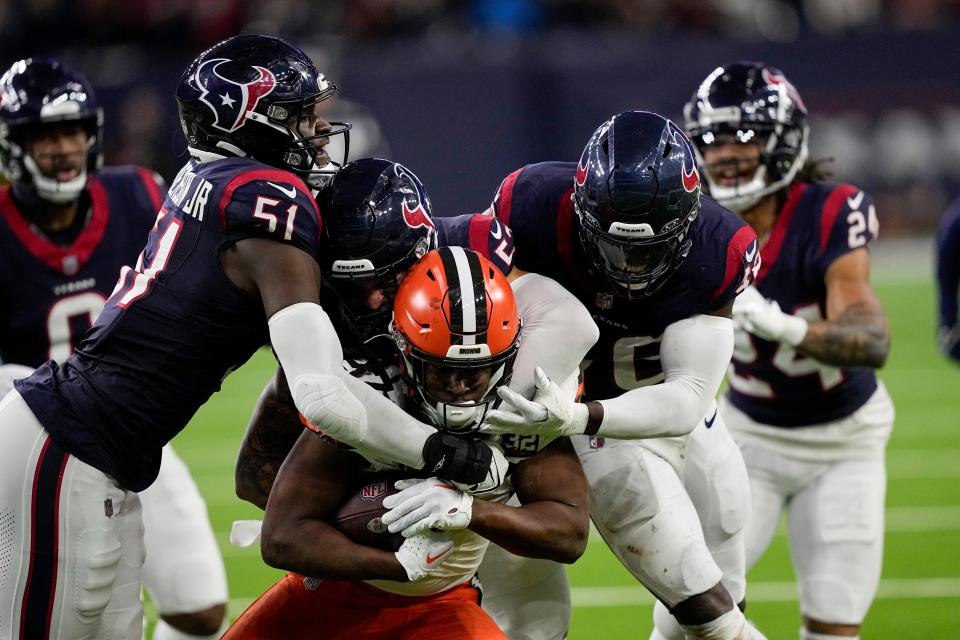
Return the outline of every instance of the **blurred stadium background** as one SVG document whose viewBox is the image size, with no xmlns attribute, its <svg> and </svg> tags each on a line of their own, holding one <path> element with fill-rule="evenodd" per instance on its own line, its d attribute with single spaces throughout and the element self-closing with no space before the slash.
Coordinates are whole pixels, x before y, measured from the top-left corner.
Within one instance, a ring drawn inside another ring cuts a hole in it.
<svg viewBox="0 0 960 640">
<path fill-rule="evenodd" d="M 200 50 L 230 35 L 246 30 L 283 35 L 304 48 L 342 91 L 329 116 L 355 122 L 350 156 L 387 155 L 410 166 L 424 180 L 440 216 L 485 209 L 503 176 L 525 163 L 550 159 L 574 160 L 590 132 L 610 114 L 629 108 L 647 108 L 676 117 L 701 79 L 718 64 L 737 59 L 760 59 L 783 68 L 811 109 L 812 155 L 835 158 L 835 177 L 868 188 L 876 197 L 884 240 L 876 249 L 876 285 L 893 321 L 894 351 L 882 375 L 897 402 L 898 418 L 890 450 L 886 561 L 880 593 L 863 630 L 863 638 L 951 638 L 960 626 L 960 411 L 960 372 L 935 353 L 932 228 L 960 185 L 960 0 L 203 0 L 0 0 L 0 65 L 31 55 L 59 54 L 90 77 L 106 110 L 106 162 L 144 164 L 171 179 L 185 158 L 172 95 L 184 67 Z M 249 411 L 271 369 L 270 354 L 261 353 L 231 379 L 175 444 L 190 465 L 206 499 L 227 560 L 234 616 L 279 574 L 263 566 L 256 551 L 228 547 L 229 521 L 255 515 L 255 509 L 234 498 L 232 464 Z M 647 638 L 651 598 L 619 567 L 597 537 L 585 558 L 571 568 L 575 608 L 571 638 Z M 772 638 L 795 638 L 799 621 L 785 537 L 779 535 L 769 555 L 751 572 L 750 614 Z"/>
</svg>

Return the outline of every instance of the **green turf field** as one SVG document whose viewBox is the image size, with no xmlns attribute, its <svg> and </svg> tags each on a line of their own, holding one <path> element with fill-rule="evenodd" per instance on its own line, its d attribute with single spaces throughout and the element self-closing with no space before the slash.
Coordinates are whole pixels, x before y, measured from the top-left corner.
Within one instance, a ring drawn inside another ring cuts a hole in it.
<svg viewBox="0 0 960 640">
<path fill-rule="evenodd" d="M 889 480 L 885 563 L 879 593 L 862 631 L 864 639 L 953 638 L 960 627 L 960 378 L 960 368 L 947 363 L 935 352 L 933 287 L 929 282 L 893 273 L 876 286 L 890 316 L 893 330 L 893 352 L 882 376 L 896 402 L 897 420 L 888 455 Z M 236 617 L 250 601 L 281 574 L 262 565 L 257 549 L 236 549 L 227 540 L 231 520 L 257 517 L 259 511 L 234 497 L 232 467 L 246 419 L 262 385 L 272 372 L 272 356 L 262 352 L 227 381 L 223 391 L 204 407 L 174 445 L 190 467 L 204 496 L 225 558 L 230 586 L 230 616 Z M 571 640 L 648 637 L 652 599 L 625 571 L 595 535 L 585 556 L 570 569 L 574 607 Z M 778 534 L 768 554 L 748 576 L 749 615 L 771 640 L 797 638 L 798 618 L 796 596 L 785 537 Z"/>
</svg>

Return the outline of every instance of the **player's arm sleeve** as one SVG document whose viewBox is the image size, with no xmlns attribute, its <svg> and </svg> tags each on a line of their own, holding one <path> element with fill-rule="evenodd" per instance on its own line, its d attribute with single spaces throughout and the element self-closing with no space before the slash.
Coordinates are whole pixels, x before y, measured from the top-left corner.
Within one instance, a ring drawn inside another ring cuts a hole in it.
<svg viewBox="0 0 960 640">
<path fill-rule="evenodd" d="M 309 190 L 301 180 L 288 172 L 270 169 L 244 172 L 234 177 L 224 188 L 216 209 L 221 217 L 221 225 L 228 243 L 250 237 L 262 237 L 293 245 L 310 255 L 316 261 L 319 257 L 319 241 L 322 222 L 319 209 Z"/>
<path fill-rule="evenodd" d="M 524 169 L 523 167 L 512 172 L 503 180 L 498 188 L 490 207 L 485 213 L 491 214 L 508 226 L 511 219 L 514 190 L 516 184 Z"/>
<path fill-rule="evenodd" d="M 508 226 L 492 215 L 482 214 L 474 214 L 469 217 L 468 228 L 468 240 L 469 248 L 479 253 L 490 260 L 505 275 L 509 274 L 513 266 L 514 245 L 512 231 Z"/>
<path fill-rule="evenodd" d="M 840 184 L 827 197 L 822 208 L 819 227 L 817 263 L 821 273 L 825 275 L 833 262 L 838 258 L 852 251 L 867 247 L 878 236 L 879 226 L 873 198 L 866 192 L 848 184 Z"/>
<path fill-rule="evenodd" d="M 711 295 L 710 308 L 714 310 L 722 308 L 727 305 L 741 292 L 754 282 L 759 271 L 761 264 L 759 245 L 755 232 L 747 225 L 742 225 L 728 241 L 724 258 L 723 276 L 721 282 Z"/>
<path fill-rule="evenodd" d="M 600 401 L 605 412 L 597 435 L 621 439 L 681 436 L 689 433 L 695 428 L 713 402 L 733 353 L 733 324 L 731 319 L 710 315 L 698 315 L 672 323 L 666 328 L 661 343 L 660 354 L 665 380 L 661 383 L 631 390 L 618 397 Z"/>
<path fill-rule="evenodd" d="M 270 318 L 269 324 L 272 345 L 288 379 L 290 392 L 297 410 L 311 423 L 333 438 L 350 446 L 373 452 L 416 469 L 423 468 L 423 450 L 427 439 L 435 430 L 413 418 L 369 385 L 350 376 L 342 367 L 343 353 L 339 340 L 327 314 L 316 304 L 302 303 L 285 308 Z"/>
<path fill-rule="evenodd" d="M 937 272 L 939 327 L 939 339 L 942 352 L 950 357 L 960 361 L 960 323 L 958 323 L 958 297 L 960 297 L 960 200 L 956 200 L 946 213 L 937 234 Z"/>
<path fill-rule="evenodd" d="M 526 273 L 512 282 L 522 326 L 521 342 L 514 366 L 510 388 L 531 400 L 534 394 L 534 369 L 539 365 L 552 380 L 565 380 L 577 372 L 580 364 L 599 337 L 599 329 L 582 303 L 558 283 L 550 278 L 534 273 Z"/>
</svg>

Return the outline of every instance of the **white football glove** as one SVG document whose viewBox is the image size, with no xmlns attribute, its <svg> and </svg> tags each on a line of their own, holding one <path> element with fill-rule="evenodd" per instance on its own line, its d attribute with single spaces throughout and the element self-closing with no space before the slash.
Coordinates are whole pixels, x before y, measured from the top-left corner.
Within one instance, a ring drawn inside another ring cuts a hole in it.
<svg viewBox="0 0 960 640">
<path fill-rule="evenodd" d="M 337 375 L 325 374 L 305 374 L 297 377 L 291 385 L 291 392 L 298 410 L 308 421 L 332 437 L 352 444 L 362 441 L 367 431 L 366 412 L 362 403 L 350 392 L 341 378 Z"/>
<path fill-rule="evenodd" d="M 469 525 L 472 515 L 473 497 L 457 488 L 452 482 L 433 477 L 425 480 L 421 479 L 401 480 L 394 484 L 401 491 L 384 499 L 383 506 L 389 509 L 382 517 L 383 522 L 391 533 L 401 532 L 404 537 L 410 537 L 426 529 L 453 530 L 465 529 Z"/>
<path fill-rule="evenodd" d="M 437 571 L 444 563 L 453 548 L 452 532 L 446 531 L 439 531 L 427 530 L 405 539 L 402 545 L 395 555 L 398 560 L 405 570 L 409 581 L 414 582 Z"/>
<path fill-rule="evenodd" d="M 540 435 L 548 437 L 557 437 L 584 433 L 588 422 L 589 414 L 586 404 L 576 402 L 555 383 L 549 379 L 540 367 L 535 368 L 535 382 L 536 392 L 532 401 L 504 386 L 499 388 L 498 392 L 504 403 L 500 409 L 490 410 L 479 431 L 490 434 L 513 433 L 523 435 Z"/>
<path fill-rule="evenodd" d="M 783 312 L 777 302 L 767 299 L 754 287 L 748 287 L 736 299 L 733 306 L 733 318 L 735 328 L 747 331 L 763 339 L 776 342 L 782 342 L 795 347 L 803 340 L 807 332 L 808 324 L 805 319 Z"/>
</svg>

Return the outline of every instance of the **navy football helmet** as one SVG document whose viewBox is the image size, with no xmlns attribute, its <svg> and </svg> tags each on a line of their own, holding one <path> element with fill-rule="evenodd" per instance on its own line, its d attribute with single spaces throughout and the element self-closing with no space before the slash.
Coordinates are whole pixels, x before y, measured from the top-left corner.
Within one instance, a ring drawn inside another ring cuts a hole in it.
<svg viewBox="0 0 960 640">
<path fill-rule="evenodd" d="M 331 129 L 318 134 L 304 134 L 297 128 L 302 119 L 310 118 L 317 103 L 331 98 L 337 91 L 337 86 L 327 80 L 302 50 L 278 38 L 261 35 L 239 35 L 220 42 L 199 55 L 183 74 L 176 94 L 182 128 L 192 156 L 202 161 L 228 156 L 248 156 L 269 165 L 293 172 L 314 188 L 322 186 L 345 161 L 349 149 L 349 123 L 334 122 Z M 335 163 L 314 146 L 314 141 L 342 134 L 345 138 L 344 158 Z"/>
<path fill-rule="evenodd" d="M 764 197 L 787 187 L 795 178 L 807 160 L 809 131 L 806 108 L 798 92 L 779 69 L 757 62 L 739 62 L 715 68 L 703 81 L 684 109 L 686 131 L 695 144 L 699 159 L 706 172 L 705 178 L 709 194 L 721 204 L 734 211 L 744 211 L 754 206 Z M 760 143 L 759 165 L 753 175 L 741 184 L 727 186 L 716 183 L 703 160 L 703 152 L 709 145 L 725 141 L 747 143 L 755 141 Z"/>
<path fill-rule="evenodd" d="M 49 58 L 32 58 L 15 62 L 0 78 L 0 170 L 13 185 L 47 201 L 64 203 L 76 200 L 86 186 L 88 174 L 94 172 L 102 163 L 101 147 L 103 115 L 91 86 L 85 78 L 60 60 Z M 64 181 L 44 176 L 28 152 L 30 137 L 43 127 L 57 125 L 61 123 L 75 123 L 83 127 L 88 136 L 85 167 L 75 178 Z"/>
<path fill-rule="evenodd" d="M 690 226 L 699 213 L 701 188 L 693 147 L 678 126 L 658 114 L 642 111 L 628 111 L 614 116 L 595 131 L 584 149 L 576 171 L 573 199 L 582 247 L 591 260 L 594 273 L 604 278 L 614 293 L 630 298 L 649 296 L 659 289 L 687 256 L 691 245 Z"/>
<path fill-rule="evenodd" d="M 437 233 L 433 220 L 430 200 L 420 180 L 406 167 L 385 159 L 365 158 L 346 164 L 316 196 L 323 218 L 320 265 L 325 284 L 332 288 L 339 298 L 340 314 L 348 329 L 361 343 L 386 333 L 392 311 L 392 303 L 400 276 L 418 259 L 437 246 Z M 381 296 L 380 305 L 372 308 L 370 295 Z"/>
</svg>

